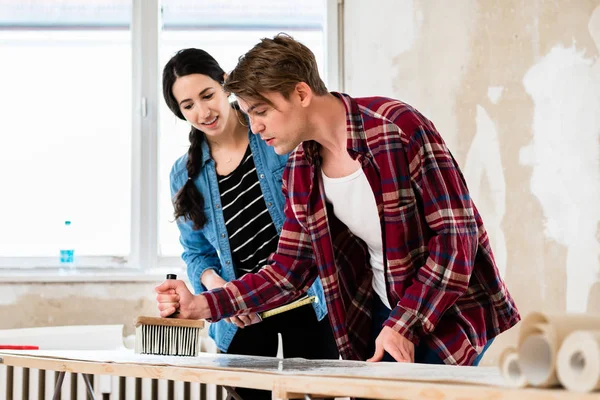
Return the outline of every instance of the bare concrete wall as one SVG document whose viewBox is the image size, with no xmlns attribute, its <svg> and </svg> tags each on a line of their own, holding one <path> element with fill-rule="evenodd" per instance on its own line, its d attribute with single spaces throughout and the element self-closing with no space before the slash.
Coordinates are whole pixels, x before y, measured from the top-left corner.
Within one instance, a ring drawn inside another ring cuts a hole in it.
<svg viewBox="0 0 600 400">
<path fill-rule="evenodd" d="M 522 313 L 534 310 L 551 311 L 600 312 L 600 59 L 600 0 L 507 0 L 499 1 L 455 0 L 451 4 L 442 0 L 346 0 L 345 25 L 345 91 L 353 95 L 385 95 L 406 101 L 416 107 L 434 122 L 462 167 L 472 194 L 488 229 L 499 267 Z M 499 338 L 486 360 L 494 363 L 499 351 L 518 333 L 516 329 Z"/>
</svg>

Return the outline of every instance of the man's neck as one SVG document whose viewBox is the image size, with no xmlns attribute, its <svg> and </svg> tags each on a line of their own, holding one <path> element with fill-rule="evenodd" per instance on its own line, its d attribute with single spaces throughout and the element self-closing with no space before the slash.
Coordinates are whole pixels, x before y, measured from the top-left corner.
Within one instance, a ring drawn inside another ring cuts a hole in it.
<svg viewBox="0 0 600 400">
<path fill-rule="evenodd" d="M 347 176 L 354 172 L 360 168 L 360 163 L 353 159 L 348 152 L 347 147 L 348 136 L 347 131 L 347 120 L 346 109 L 342 101 L 332 95 L 320 97 L 318 102 L 314 104 L 316 112 L 313 122 L 313 127 L 312 132 L 314 132 L 312 139 L 321 145 L 319 152 L 322 161 L 321 166 L 322 172 L 331 178 L 338 178 Z"/>
<path fill-rule="evenodd" d="M 329 155 L 334 155 L 339 156 L 342 152 L 346 152 L 347 144 L 346 110 L 344 104 L 338 98 L 331 94 L 315 97 L 310 107 L 314 107 L 315 112 L 312 119 L 311 134 L 310 140 L 314 140 L 321 145 L 321 149 L 320 153 L 321 157 L 325 157 Z"/>
</svg>

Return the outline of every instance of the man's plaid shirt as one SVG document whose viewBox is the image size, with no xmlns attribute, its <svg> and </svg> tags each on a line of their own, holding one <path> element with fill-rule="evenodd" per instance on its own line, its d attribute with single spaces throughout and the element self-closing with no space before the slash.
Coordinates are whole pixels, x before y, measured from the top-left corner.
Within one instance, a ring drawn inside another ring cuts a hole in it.
<svg viewBox="0 0 600 400">
<path fill-rule="evenodd" d="M 344 102 L 347 113 L 348 151 L 361 165 L 374 193 L 381 221 L 388 299 L 394 307 L 385 324 L 416 344 L 423 340 L 448 364 L 471 365 L 487 341 L 517 323 L 520 316 L 495 264 L 487 233 L 457 164 L 433 124 L 412 107 L 400 101 L 378 97 L 354 99 L 344 94 L 332 93 Z M 335 217 L 330 205 L 326 201 L 318 163 L 306 157 L 305 151 L 308 146 L 319 147 L 313 142 L 305 142 L 291 154 L 284 176 L 283 190 L 286 196 L 285 220 L 277 251 L 269 258 L 269 264 L 255 274 L 250 274 L 206 294 L 213 321 L 236 314 L 273 308 L 301 295 L 318 275 L 322 281 L 330 320 L 340 353 L 344 359 L 366 360 L 368 343 L 376 339 L 371 337 L 372 274 L 367 246 Z"/>
</svg>

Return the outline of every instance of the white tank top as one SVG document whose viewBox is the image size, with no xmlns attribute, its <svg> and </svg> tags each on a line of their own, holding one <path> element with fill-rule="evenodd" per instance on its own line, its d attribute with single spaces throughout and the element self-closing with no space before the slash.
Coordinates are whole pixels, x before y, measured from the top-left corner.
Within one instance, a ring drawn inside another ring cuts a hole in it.
<svg viewBox="0 0 600 400">
<path fill-rule="evenodd" d="M 367 244 L 370 256 L 370 262 L 373 273 L 372 285 L 374 290 L 388 308 L 392 308 L 387 298 L 384 271 L 381 227 L 380 220 L 374 195 L 369 183 L 362 169 L 361 167 L 355 172 L 342 178 L 329 178 L 321 171 L 323 179 L 326 199 L 332 204 L 335 216 L 348 227 L 353 234 L 360 238 Z"/>
</svg>

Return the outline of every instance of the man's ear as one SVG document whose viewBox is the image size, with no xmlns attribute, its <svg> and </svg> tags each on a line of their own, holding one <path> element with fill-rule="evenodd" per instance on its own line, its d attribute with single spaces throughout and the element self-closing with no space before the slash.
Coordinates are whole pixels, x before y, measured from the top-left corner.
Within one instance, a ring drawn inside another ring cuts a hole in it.
<svg viewBox="0 0 600 400">
<path fill-rule="evenodd" d="M 294 91 L 298 98 L 302 107 L 306 107 L 309 106 L 312 100 L 313 94 L 312 90 L 308 84 L 304 82 L 300 82 L 295 85 Z"/>
</svg>

